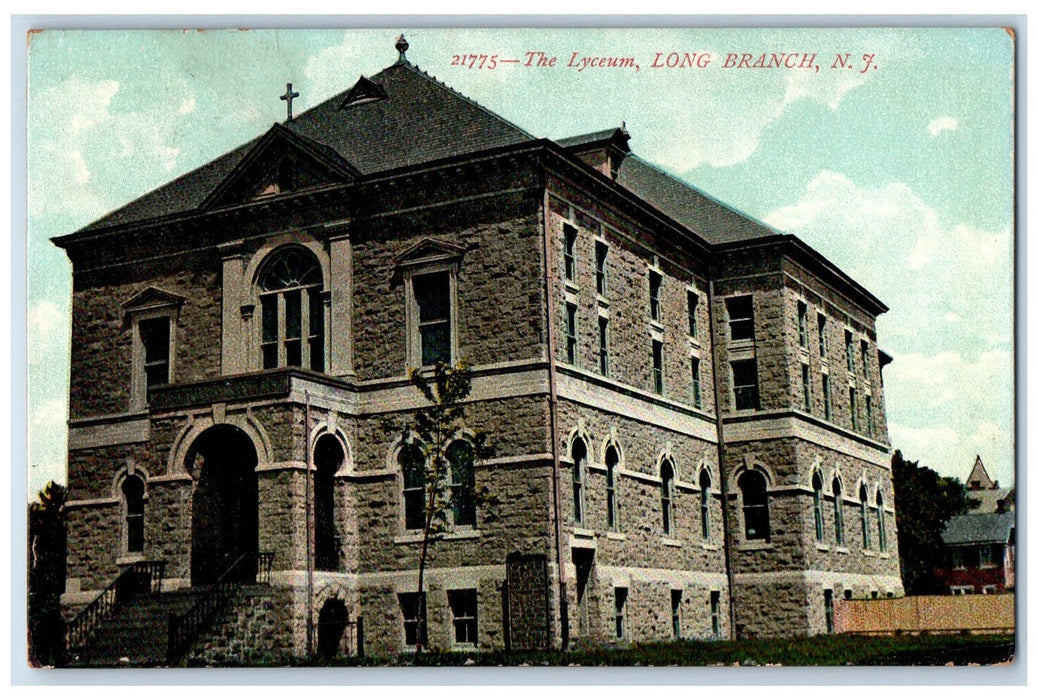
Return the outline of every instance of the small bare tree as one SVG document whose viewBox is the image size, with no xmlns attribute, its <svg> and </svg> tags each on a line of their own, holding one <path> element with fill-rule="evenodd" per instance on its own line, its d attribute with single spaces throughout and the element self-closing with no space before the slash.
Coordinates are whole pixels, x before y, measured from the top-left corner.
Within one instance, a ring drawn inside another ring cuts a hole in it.
<svg viewBox="0 0 1038 700">
<path fill-rule="evenodd" d="M 411 454 L 418 454 L 414 448 L 421 450 L 422 459 L 410 471 L 404 463 L 405 490 L 410 486 L 416 498 L 420 490 L 422 503 L 404 506 L 421 513 L 422 539 L 419 560 L 417 611 L 416 653 L 421 653 L 426 631 L 426 616 L 424 576 L 430 543 L 441 539 L 446 532 L 462 522 L 475 526 L 477 506 L 492 505 L 496 502 L 485 485 L 475 489 L 474 470 L 476 463 L 491 456 L 494 452 L 483 431 L 466 431 L 465 417 L 466 401 L 471 392 L 471 372 L 464 362 L 452 367 L 439 361 L 432 370 L 411 370 L 410 380 L 428 402 L 427 406 L 417 409 L 402 430 L 400 439 L 403 446 L 411 449 Z"/>
</svg>

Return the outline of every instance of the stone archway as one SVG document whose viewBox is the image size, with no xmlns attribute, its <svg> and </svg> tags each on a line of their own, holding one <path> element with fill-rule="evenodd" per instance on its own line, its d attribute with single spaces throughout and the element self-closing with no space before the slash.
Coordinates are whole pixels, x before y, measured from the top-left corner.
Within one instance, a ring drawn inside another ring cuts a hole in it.
<svg viewBox="0 0 1038 700">
<path fill-rule="evenodd" d="M 320 659 L 331 659 L 338 655 L 342 652 L 342 639 L 349 622 L 348 610 L 344 602 L 338 598 L 331 598 L 325 602 L 319 614 L 318 621 L 318 628 L 317 651 Z"/>
<path fill-rule="evenodd" d="M 258 460 L 254 444 L 245 432 L 236 426 L 221 424 L 207 429 L 196 438 L 188 452 L 186 466 L 194 481 L 192 500 L 191 581 L 193 586 L 212 584 L 240 555 L 257 552 L 258 546 L 258 493 L 256 471 Z M 255 578 L 254 562 L 241 573 L 246 580 Z"/>
</svg>

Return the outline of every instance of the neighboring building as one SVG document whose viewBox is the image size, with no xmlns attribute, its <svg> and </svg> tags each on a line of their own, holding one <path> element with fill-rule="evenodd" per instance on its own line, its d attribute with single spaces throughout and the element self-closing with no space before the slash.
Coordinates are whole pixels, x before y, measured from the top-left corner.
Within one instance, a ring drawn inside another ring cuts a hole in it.
<svg viewBox="0 0 1038 700">
<path fill-rule="evenodd" d="M 363 618 L 367 653 L 400 652 L 415 644 L 423 455 L 388 436 L 422 400 L 407 378 L 410 368 L 465 359 L 474 374 L 469 421 L 496 442 L 496 456 L 467 469 L 463 435 L 458 435 L 456 489 L 489 488 L 498 505 L 456 507 L 450 532 L 431 547 L 426 575 L 430 648 L 517 648 L 662 639 L 813 634 L 832 631 L 833 597 L 901 596 L 885 405 L 875 318 L 887 308 L 866 289 L 796 237 L 779 233 L 728 208 L 631 153 L 624 127 L 559 141 L 537 139 L 410 65 L 402 38 L 395 65 L 57 242 L 74 264 L 69 457 L 69 605 L 85 603 L 113 580 L 122 565 L 142 559 L 165 561 L 169 587 L 197 587 L 214 581 L 229 561 L 249 552 L 271 552 L 282 626 L 297 654 L 305 650 L 308 620 Z"/>
<path fill-rule="evenodd" d="M 998 482 L 991 479 L 978 454 L 966 482 L 968 498 L 975 502 L 967 514 L 951 517 L 942 534 L 942 539 L 948 550 L 946 566 L 938 570 L 937 574 L 950 593 L 955 594 L 1006 592 L 1015 588 L 1015 488 L 1000 488 Z"/>
<path fill-rule="evenodd" d="M 949 560 L 946 567 L 937 572 L 951 594 L 990 593 L 1001 593 L 1015 589 L 1015 514 L 1011 512 L 1001 513 L 974 513 L 951 517 L 941 537 L 948 550 Z"/>
<path fill-rule="evenodd" d="M 991 479 L 986 470 L 981 457 L 977 455 L 972 469 L 966 481 L 967 497 L 977 502 L 969 508 L 971 513 L 1001 513 L 1015 510 L 1015 488 L 1008 488 L 1000 487 L 998 482 Z"/>
</svg>

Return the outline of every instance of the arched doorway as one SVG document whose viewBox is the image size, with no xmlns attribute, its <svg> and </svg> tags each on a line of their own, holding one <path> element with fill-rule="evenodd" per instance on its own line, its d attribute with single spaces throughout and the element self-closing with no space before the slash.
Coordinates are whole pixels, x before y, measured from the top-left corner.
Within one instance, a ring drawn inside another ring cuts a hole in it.
<svg viewBox="0 0 1038 700">
<path fill-rule="evenodd" d="M 258 548 L 258 497 L 256 471 L 257 454 L 251 439 L 241 429 L 231 425 L 217 425 L 206 430 L 194 441 L 187 457 L 187 467 L 195 481 L 192 502 L 191 582 L 193 586 L 206 585 L 213 582 L 243 554 L 256 552 Z M 254 562 L 241 573 L 245 579 L 255 578 Z"/>
<path fill-rule="evenodd" d="M 335 488 L 334 477 L 341 466 L 345 456 L 341 445 L 335 437 L 326 434 L 319 438 L 314 449 L 314 462 L 316 469 L 314 488 L 315 519 L 314 526 L 316 569 L 324 571 L 334 571 L 338 569 L 339 562 L 340 539 L 337 531 L 335 515 Z"/>
<path fill-rule="evenodd" d="M 332 598 L 326 601 L 319 614 L 318 623 L 318 630 L 317 651 L 320 659 L 332 659 L 342 651 L 341 642 L 349 620 L 348 613 L 345 603 L 337 598 Z"/>
</svg>

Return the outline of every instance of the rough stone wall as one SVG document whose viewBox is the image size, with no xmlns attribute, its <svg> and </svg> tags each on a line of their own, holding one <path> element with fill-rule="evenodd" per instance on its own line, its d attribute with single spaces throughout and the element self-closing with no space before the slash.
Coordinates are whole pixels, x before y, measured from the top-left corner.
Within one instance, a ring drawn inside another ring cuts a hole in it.
<svg viewBox="0 0 1038 700">
<path fill-rule="evenodd" d="M 122 267 L 109 273 L 74 274 L 72 321 L 70 418 L 126 412 L 129 408 L 132 371 L 132 325 L 127 323 L 123 304 L 150 286 L 186 298 L 176 315 L 177 321 L 173 329 L 176 352 L 173 365 L 174 380 L 180 382 L 216 377 L 220 369 L 219 329 L 221 324 L 220 262 L 214 254 L 199 253 L 177 256 L 169 261 Z"/>
<path fill-rule="evenodd" d="M 293 657 L 303 656 L 294 634 L 295 625 L 291 613 L 295 608 L 293 590 L 282 588 L 262 589 L 258 587 L 249 587 L 238 594 L 215 622 L 213 626 L 202 635 L 185 657 L 187 665 L 242 666 L 287 664 Z"/>
<path fill-rule="evenodd" d="M 669 245 L 663 246 L 647 231 L 619 218 L 616 214 L 583 199 L 579 194 L 559 185 L 555 188 L 565 200 L 553 195 L 549 199 L 548 231 L 555 265 L 552 276 L 556 329 L 554 333 L 556 360 L 566 362 L 566 304 L 576 304 L 577 368 L 601 375 L 599 355 L 599 316 L 608 317 L 609 379 L 653 393 L 652 337 L 663 339 L 663 396 L 688 406 L 693 406 L 692 357 L 700 359 L 700 411 L 713 413 L 713 375 L 708 321 L 707 286 L 700 274 L 700 262 Z M 576 273 L 573 281 L 564 280 L 564 222 L 577 230 L 575 250 Z M 596 243 L 606 242 L 606 295 L 598 295 L 596 289 Z M 650 269 L 661 274 L 659 323 L 650 319 Z M 692 289 L 700 296 L 696 309 L 697 336 L 690 336 L 688 291 Z"/>
<path fill-rule="evenodd" d="M 736 634 L 738 638 L 779 637 L 802 635 L 818 628 L 809 623 L 809 609 L 813 617 L 818 615 L 816 609 L 822 602 L 819 596 L 818 606 L 809 606 L 803 581 L 785 580 L 762 582 L 742 582 L 737 577 L 734 588 Z"/>
<path fill-rule="evenodd" d="M 531 195 L 513 195 L 480 202 L 480 208 L 452 207 L 450 215 L 431 217 L 419 226 L 411 215 L 383 217 L 375 222 L 359 222 L 354 247 L 354 288 L 363 292 L 354 294 L 354 333 L 355 365 L 358 377 L 364 379 L 407 376 L 405 286 L 395 258 L 425 237 L 464 248 L 457 277 L 457 319 L 459 359 L 474 365 L 542 357 L 543 344 L 541 215 L 539 198 Z"/>
</svg>

